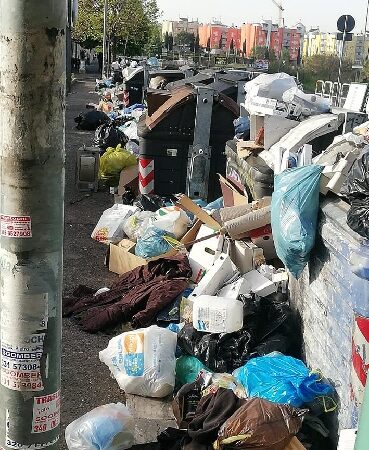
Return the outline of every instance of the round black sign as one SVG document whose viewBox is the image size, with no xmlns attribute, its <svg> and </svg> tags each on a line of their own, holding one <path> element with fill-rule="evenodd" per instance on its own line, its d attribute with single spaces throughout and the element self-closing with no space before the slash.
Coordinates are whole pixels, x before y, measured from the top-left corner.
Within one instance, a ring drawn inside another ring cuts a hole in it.
<svg viewBox="0 0 369 450">
<path fill-rule="evenodd" d="M 343 33 L 345 32 L 350 33 L 355 27 L 355 19 L 350 15 L 343 15 L 338 19 L 337 24 L 337 29 Z"/>
</svg>

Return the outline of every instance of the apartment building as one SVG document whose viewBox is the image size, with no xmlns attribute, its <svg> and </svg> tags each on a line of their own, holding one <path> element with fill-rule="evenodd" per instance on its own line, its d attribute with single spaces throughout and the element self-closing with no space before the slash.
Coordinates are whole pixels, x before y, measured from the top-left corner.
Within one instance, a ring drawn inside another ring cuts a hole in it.
<svg viewBox="0 0 369 450">
<path fill-rule="evenodd" d="M 164 21 L 162 24 L 162 33 L 163 37 L 168 31 L 168 34 L 172 34 L 174 38 L 181 32 L 185 32 L 197 35 L 199 27 L 199 21 L 191 21 L 187 18 L 181 18 L 177 21 Z"/>
<path fill-rule="evenodd" d="M 337 54 L 338 48 L 337 33 L 323 33 L 318 29 L 314 29 L 305 34 L 303 46 L 303 57 L 307 57 L 315 55 L 332 55 Z"/>
</svg>

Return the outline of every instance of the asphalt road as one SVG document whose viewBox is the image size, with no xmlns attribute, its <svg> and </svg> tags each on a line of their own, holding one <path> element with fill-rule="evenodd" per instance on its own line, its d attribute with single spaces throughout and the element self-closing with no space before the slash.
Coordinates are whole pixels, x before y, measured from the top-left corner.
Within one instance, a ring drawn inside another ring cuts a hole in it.
<svg viewBox="0 0 369 450">
<path fill-rule="evenodd" d="M 89 197 L 75 189 L 75 174 L 76 150 L 84 144 L 90 145 L 94 133 L 77 131 L 75 127 L 74 118 L 81 112 L 85 111 L 86 102 L 97 102 L 97 96 L 94 92 L 95 80 L 94 75 L 79 76 L 79 80 L 72 86 L 72 92 L 67 98 L 66 123 L 66 173 L 65 206 L 64 273 L 64 292 L 68 292 L 81 283 L 98 289 L 109 285 L 116 276 L 110 273 L 104 266 L 105 246 L 92 240 L 90 235 L 102 212 L 113 204 L 113 197 L 107 192 L 92 193 Z M 65 450 L 64 430 L 66 425 L 97 406 L 108 403 L 122 401 L 123 395 L 115 380 L 111 378 L 108 368 L 98 360 L 98 352 L 106 347 L 110 337 L 105 335 L 91 335 L 80 331 L 76 325 L 68 319 L 63 320 L 62 380 L 62 419 L 63 433 L 60 448 Z"/>
</svg>

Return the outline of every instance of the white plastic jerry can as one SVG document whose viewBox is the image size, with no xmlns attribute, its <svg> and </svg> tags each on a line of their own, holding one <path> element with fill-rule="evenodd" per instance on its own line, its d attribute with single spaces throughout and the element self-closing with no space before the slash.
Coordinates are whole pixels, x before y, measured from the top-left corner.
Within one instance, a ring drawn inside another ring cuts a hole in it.
<svg viewBox="0 0 369 450">
<path fill-rule="evenodd" d="M 243 325 L 243 303 L 237 300 L 228 298 L 203 295 L 198 297 L 194 300 L 193 311 L 193 324 L 194 328 L 201 332 L 218 333 L 231 333 L 242 329 Z"/>
</svg>

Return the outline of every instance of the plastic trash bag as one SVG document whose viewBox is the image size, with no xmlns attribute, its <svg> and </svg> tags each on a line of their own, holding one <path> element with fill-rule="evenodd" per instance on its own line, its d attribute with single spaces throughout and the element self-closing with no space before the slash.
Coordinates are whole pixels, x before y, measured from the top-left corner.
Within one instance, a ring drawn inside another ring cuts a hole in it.
<svg viewBox="0 0 369 450">
<path fill-rule="evenodd" d="M 77 117 L 73 120 L 77 123 L 77 129 L 82 130 L 90 131 L 94 131 L 101 125 L 105 123 L 110 123 L 110 118 L 105 113 L 101 111 L 94 110 L 86 113 L 82 113 Z"/>
<path fill-rule="evenodd" d="M 369 152 L 366 152 L 363 156 L 356 161 L 349 175 L 345 188 L 345 194 L 349 201 L 351 206 L 347 216 L 347 223 L 351 229 L 365 238 L 369 238 Z"/>
<path fill-rule="evenodd" d="M 138 139 L 137 122 L 133 120 L 128 122 L 127 122 L 123 125 L 119 127 L 119 130 L 124 133 L 129 140 L 134 140 L 138 141 L 139 137 Z"/>
<path fill-rule="evenodd" d="M 123 228 L 124 232 L 130 240 L 136 242 L 138 238 L 145 234 L 146 231 L 153 222 L 155 218 L 155 213 L 148 211 L 138 211 L 129 217 L 125 222 Z"/>
<path fill-rule="evenodd" d="M 236 138 L 245 140 L 249 139 L 250 135 L 250 119 L 247 117 L 239 117 L 233 121 L 234 126 L 235 130 L 235 134 Z"/>
<path fill-rule="evenodd" d="M 273 402 L 287 404 L 298 407 L 313 401 L 318 397 L 331 396 L 334 392 L 333 387 L 324 382 L 320 381 L 321 377 L 320 374 L 310 372 L 306 366 L 301 360 L 275 352 L 268 355 L 252 359 L 246 363 L 246 365 L 236 370 L 233 374 L 238 381 L 244 386 L 247 393 L 250 397 L 258 397 L 266 399 Z"/>
<path fill-rule="evenodd" d="M 177 383 L 181 386 L 189 383 L 193 383 L 198 376 L 201 370 L 208 370 L 206 366 L 202 362 L 196 358 L 192 356 L 184 355 L 177 359 L 176 366 L 176 377 Z"/>
<path fill-rule="evenodd" d="M 170 233 L 170 234 L 174 235 L 176 239 L 181 239 L 186 233 L 190 224 L 190 220 L 188 216 L 185 211 L 175 206 L 170 206 L 161 208 L 156 212 L 156 216 L 155 227 Z"/>
<path fill-rule="evenodd" d="M 295 436 L 301 428 L 306 410 L 300 410 L 287 405 L 276 404 L 259 398 L 245 400 L 246 401 L 222 426 L 219 431 L 217 440 L 214 447 L 216 449 L 244 449 L 283 450 L 286 448 L 293 436 Z"/>
<path fill-rule="evenodd" d="M 277 100 L 282 101 L 283 95 L 289 88 L 297 87 L 295 79 L 291 76 L 285 73 L 278 73 L 274 74 L 262 74 L 250 81 L 245 84 L 245 90 L 247 94 L 246 98 L 246 102 L 252 100 L 252 98 L 256 96 L 265 97 Z"/>
<path fill-rule="evenodd" d="M 174 235 L 166 231 L 160 229 L 153 225 L 151 225 L 142 236 L 137 239 L 137 243 L 135 249 L 135 255 L 145 259 L 151 258 L 162 255 L 168 252 L 172 247 L 165 239 L 166 236 L 174 238 Z"/>
<path fill-rule="evenodd" d="M 317 95 L 313 94 L 307 94 L 302 91 L 296 87 L 292 87 L 283 93 L 283 102 L 290 103 L 301 106 L 302 110 L 302 115 L 307 116 L 327 113 L 330 112 L 331 107 L 329 99 L 323 98 Z"/>
<path fill-rule="evenodd" d="M 163 197 L 157 195 L 151 194 L 142 194 L 137 197 L 137 201 L 133 204 L 142 210 L 144 211 L 148 211 L 155 212 L 166 205 L 166 199 Z"/>
<path fill-rule="evenodd" d="M 295 278 L 299 278 L 309 259 L 310 252 L 314 246 L 315 241 L 319 207 L 320 175 L 323 169 L 322 166 L 311 165 L 303 167 L 287 170 L 275 176 L 275 184 L 272 202 L 271 220 L 275 247 L 278 256 L 283 262 L 287 268 Z"/>
<path fill-rule="evenodd" d="M 136 156 L 121 147 L 119 144 L 116 148 L 109 147 L 104 154 L 100 157 L 99 179 L 101 179 L 106 185 L 114 187 L 118 186 L 119 182 L 120 173 L 124 168 L 132 166 L 137 164 Z"/>
<path fill-rule="evenodd" d="M 108 366 L 119 385 L 126 393 L 149 397 L 153 397 L 162 398 L 172 393 L 175 383 L 175 368 L 176 362 L 175 355 L 177 339 L 177 335 L 171 331 L 154 325 L 147 328 L 139 329 L 131 332 L 127 332 L 111 339 L 107 348 L 99 353 L 100 360 Z"/>
<path fill-rule="evenodd" d="M 104 211 L 91 235 L 92 239 L 106 244 L 119 242 L 125 237 L 124 229 L 125 223 L 129 217 L 137 211 L 137 208 L 128 205 L 116 204 Z"/>
<path fill-rule="evenodd" d="M 65 433 L 66 442 L 69 450 L 123 450 L 131 448 L 134 443 L 134 438 L 135 422 L 127 407 L 121 403 L 104 405 L 96 408 L 84 415 L 67 426 Z"/>
</svg>

